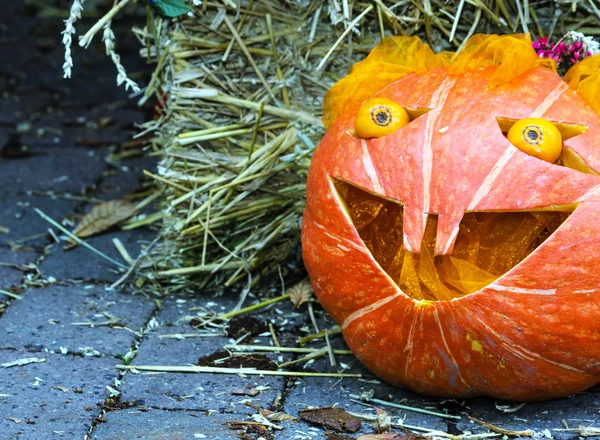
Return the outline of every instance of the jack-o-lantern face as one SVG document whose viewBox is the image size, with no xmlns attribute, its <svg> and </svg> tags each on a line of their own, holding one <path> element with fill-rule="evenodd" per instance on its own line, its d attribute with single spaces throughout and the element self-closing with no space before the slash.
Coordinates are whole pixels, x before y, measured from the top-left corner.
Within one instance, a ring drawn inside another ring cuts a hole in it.
<svg viewBox="0 0 600 440">
<path fill-rule="evenodd" d="M 341 326 L 347 342 L 358 358 L 376 374 L 391 383 L 408 386 L 422 393 L 452 397 L 484 395 L 533 401 L 577 392 L 600 381 L 600 178 L 595 170 L 600 170 L 600 116 L 551 69 L 536 66 L 502 85 L 489 87 L 499 67 L 491 65 L 455 74 L 447 66 L 406 75 L 380 89 L 357 109 L 341 115 L 329 129 L 315 153 L 307 181 L 307 206 L 303 222 L 303 256 L 314 288 L 323 306 Z"/>
</svg>

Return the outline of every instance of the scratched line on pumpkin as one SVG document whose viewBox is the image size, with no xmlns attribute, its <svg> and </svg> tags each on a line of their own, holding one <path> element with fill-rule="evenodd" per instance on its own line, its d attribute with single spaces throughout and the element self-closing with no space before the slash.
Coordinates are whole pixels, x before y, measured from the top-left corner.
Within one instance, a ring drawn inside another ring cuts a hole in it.
<svg viewBox="0 0 600 440">
<path fill-rule="evenodd" d="M 473 211 L 480 202 L 489 192 L 493 184 L 509 161 L 518 150 L 518 149 L 511 144 L 509 144 L 506 150 L 502 154 L 493 167 L 489 174 L 487 175 L 475 194 L 467 209 L 469 211 Z"/>
<path fill-rule="evenodd" d="M 351 250 L 340 244 L 344 243 L 361 252 L 366 254 L 370 254 L 366 249 L 364 245 L 362 247 L 360 244 L 352 242 L 351 240 L 344 238 L 339 238 L 328 232 L 324 226 L 314 221 L 313 220 L 313 224 L 323 231 L 324 234 L 330 238 L 338 242 L 338 248 L 340 245 L 346 249 L 339 248 L 346 251 Z"/>
<path fill-rule="evenodd" d="M 558 84 L 546 97 L 531 114 L 530 117 L 534 118 L 538 118 L 543 116 L 546 112 L 569 88 L 568 84 L 562 81 L 561 80 Z"/>
<path fill-rule="evenodd" d="M 433 314 L 436 322 L 439 328 L 443 344 L 455 367 L 459 378 L 465 386 L 470 387 L 463 377 L 461 373 L 456 360 L 450 349 L 445 337 L 445 335 L 439 316 L 438 311 L 434 310 Z"/>
<path fill-rule="evenodd" d="M 498 284 L 493 284 L 487 287 L 491 289 L 497 291 L 504 291 L 514 293 L 523 294 L 546 295 L 553 295 L 556 293 L 556 289 L 533 289 L 514 287 L 510 286 L 506 286 Z"/>
<path fill-rule="evenodd" d="M 594 196 L 600 198 L 600 185 L 596 185 L 598 186 L 593 187 L 577 200 L 578 203 L 592 201 L 598 201 L 593 199 Z M 590 200 L 587 199 L 592 199 Z"/>
<path fill-rule="evenodd" d="M 404 352 L 408 352 L 407 353 L 405 368 L 405 376 L 408 380 L 409 372 L 409 368 L 412 361 L 413 349 L 413 344 L 415 329 L 418 320 L 423 317 L 423 313 L 415 313 L 409 332 L 407 339 L 407 344 L 406 344 Z"/>
<path fill-rule="evenodd" d="M 426 224 L 428 213 L 430 209 L 430 191 L 433 163 L 433 150 L 432 146 L 433 134 L 434 129 L 437 127 L 439 119 L 441 115 L 441 111 L 455 83 L 455 79 L 446 78 L 433 95 L 429 107 L 435 109 L 431 112 L 427 120 L 425 130 L 423 148 L 423 168 L 422 172 L 423 176 L 423 225 Z"/>
<path fill-rule="evenodd" d="M 344 321 L 341 328 L 343 330 L 353 323 L 355 321 L 387 304 L 402 295 L 401 289 L 396 289 L 399 290 L 395 294 L 377 301 L 354 312 L 347 317 Z"/>
<path fill-rule="evenodd" d="M 374 191 L 379 194 L 384 194 L 384 190 L 379 178 L 377 171 L 374 165 L 369 151 L 365 140 L 361 138 L 362 154 L 362 160 L 365 171 L 372 183 Z"/>
<path fill-rule="evenodd" d="M 580 373 L 585 373 L 585 371 L 545 358 L 539 354 L 526 349 L 513 341 L 495 331 L 485 323 L 478 317 L 474 316 L 476 320 L 482 324 L 490 333 L 501 341 L 501 345 L 514 355 L 522 359 L 530 361 L 537 360 L 545 362 L 563 369 Z"/>
</svg>

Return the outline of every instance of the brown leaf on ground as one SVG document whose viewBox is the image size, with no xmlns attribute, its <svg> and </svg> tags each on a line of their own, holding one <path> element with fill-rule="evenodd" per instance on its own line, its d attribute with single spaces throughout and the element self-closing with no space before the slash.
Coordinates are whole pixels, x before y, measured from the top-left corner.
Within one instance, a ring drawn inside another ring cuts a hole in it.
<svg viewBox="0 0 600 440">
<path fill-rule="evenodd" d="M 427 440 L 427 438 L 421 435 L 413 434 L 389 433 L 382 433 L 380 434 L 370 434 L 361 436 L 356 440 Z"/>
<path fill-rule="evenodd" d="M 334 407 L 326 407 L 324 408 L 307 409 L 300 411 L 300 417 L 304 420 L 311 423 L 340 432 L 356 432 L 361 428 L 361 424 L 360 420 L 340 408 Z"/>
<path fill-rule="evenodd" d="M 104 202 L 97 205 L 87 214 L 82 219 L 75 229 L 74 234 L 80 238 L 90 237 L 91 236 L 107 230 L 113 226 L 130 217 L 135 213 L 135 207 L 131 202 L 124 200 L 114 200 L 112 201 Z"/>
<path fill-rule="evenodd" d="M 281 422 L 282 421 L 296 421 L 299 419 L 295 417 L 281 412 L 276 412 L 268 410 L 261 410 L 261 411 L 264 416 L 267 417 L 268 420 Z"/>
<path fill-rule="evenodd" d="M 295 308 L 298 308 L 304 303 L 311 300 L 313 297 L 313 290 L 308 280 L 304 280 L 287 290 L 289 297 Z"/>
</svg>

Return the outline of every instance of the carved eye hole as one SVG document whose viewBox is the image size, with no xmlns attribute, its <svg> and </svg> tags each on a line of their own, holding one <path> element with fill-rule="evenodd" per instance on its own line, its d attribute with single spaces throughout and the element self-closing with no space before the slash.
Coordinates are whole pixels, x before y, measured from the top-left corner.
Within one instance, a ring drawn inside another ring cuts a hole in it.
<svg viewBox="0 0 600 440">
<path fill-rule="evenodd" d="M 393 132 L 406 125 L 410 122 L 410 117 L 407 111 L 401 106 L 392 100 L 384 98 L 373 98 L 363 103 L 360 107 L 358 111 L 355 123 L 355 133 L 357 137 L 365 139 L 382 137 Z"/>
<path fill-rule="evenodd" d="M 563 145 L 562 135 L 556 125 L 546 119 L 540 118 L 529 118 L 516 121 L 507 134 L 508 140 L 516 147 L 527 154 L 552 163 L 556 161 L 561 154 Z"/>
</svg>

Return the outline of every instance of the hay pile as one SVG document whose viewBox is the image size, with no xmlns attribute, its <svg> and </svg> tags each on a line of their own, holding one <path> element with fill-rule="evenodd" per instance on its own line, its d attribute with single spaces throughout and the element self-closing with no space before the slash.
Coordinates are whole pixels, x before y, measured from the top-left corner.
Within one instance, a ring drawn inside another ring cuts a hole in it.
<svg viewBox="0 0 600 440">
<path fill-rule="evenodd" d="M 419 35 L 436 50 L 459 50 L 462 43 L 475 32 L 506 33 L 529 31 L 536 36 L 553 35 L 556 40 L 570 29 L 593 35 L 599 34 L 600 14 L 593 0 L 577 2 L 510 0 L 477 0 L 441 2 L 436 0 L 387 2 L 349 2 L 345 0 L 237 0 L 203 1 L 187 16 L 170 21 L 153 14 L 146 28 L 134 30 L 145 45 L 141 55 L 158 64 L 145 98 L 160 100 L 157 120 L 146 123 L 146 132 L 152 132 L 156 154 L 162 156 L 156 178 L 163 192 L 163 210 L 141 222 L 162 221 L 162 238 L 153 255 L 158 277 L 179 285 L 189 284 L 229 286 L 241 281 L 252 287 L 268 274 L 285 273 L 301 268 L 299 237 L 305 194 L 304 184 L 312 153 L 324 131 L 320 118 L 324 92 L 347 73 L 352 63 L 363 58 L 383 35 Z"/>
</svg>

